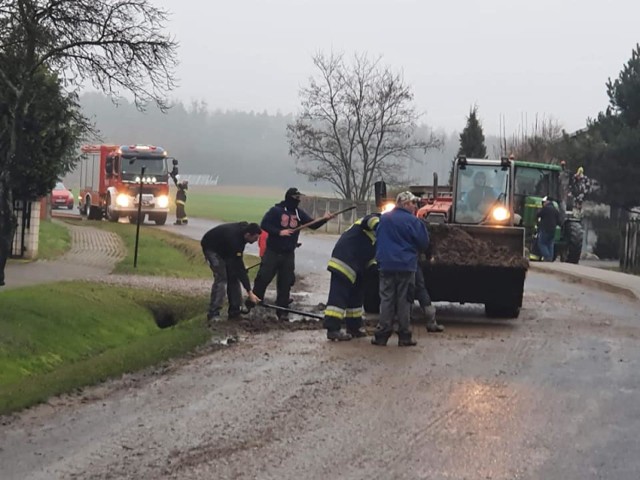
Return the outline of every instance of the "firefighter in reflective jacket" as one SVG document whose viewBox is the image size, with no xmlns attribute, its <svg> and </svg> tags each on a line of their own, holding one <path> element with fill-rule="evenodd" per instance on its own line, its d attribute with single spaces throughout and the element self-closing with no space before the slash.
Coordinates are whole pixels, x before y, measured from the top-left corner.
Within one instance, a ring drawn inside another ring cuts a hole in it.
<svg viewBox="0 0 640 480">
<path fill-rule="evenodd" d="M 188 188 L 188 181 L 178 181 L 177 175 L 171 175 L 177 188 L 175 200 L 176 206 L 176 218 L 175 225 L 184 225 L 188 224 L 188 219 L 186 213 L 185 207 L 187 198 L 186 191 Z"/>
<path fill-rule="evenodd" d="M 324 314 L 324 326 L 327 330 L 327 336 L 328 340 L 341 341 L 349 340 L 367 335 L 361 329 L 363 321 L 362 317 L 364 293 L 364 277 L 367 269 L 375 264 L 375 251 L 376 231 L 380 218 L 380 213 L 374 213 L 357 220 L 350 228 L 341 235 L 334 248 L 327 268 L 331 273 L 330 289 L 326 308 Z M 343 318 L 346 324 L 346 333 L 340 330 Z"/>
</svg>

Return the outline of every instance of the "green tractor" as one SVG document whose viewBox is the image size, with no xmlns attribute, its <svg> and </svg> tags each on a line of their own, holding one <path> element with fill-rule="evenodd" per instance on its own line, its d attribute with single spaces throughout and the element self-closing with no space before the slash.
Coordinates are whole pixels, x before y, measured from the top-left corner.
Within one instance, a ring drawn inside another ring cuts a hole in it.
<svg viewBox="0 0 640 480">
<path fill-rule="evenodd" d="M 557 256 L 564 262 L 577 264 L 581 257 L 583 241 L 583 229 L 580 218 L 574 216 L 572 211 L 567 209 L 567 200 L 568 182 L 563 182 L 563 176 L 567 175 L 560 166 L 551 164 L 522 161 L 514 161 L 515 172 L 514 205 L 514 212 L 521 217 L 519 225 L 525 228 L 525 240 L 528 247 L 530 260 L 541 260 L 536 243 L 537 212 L 542 206 L 542 199 L 547 196 L 553 199 L 555 205 L 560 211 L 563 222 L 556 230 L 554 248 L 554 261 Z"/>
</svg>

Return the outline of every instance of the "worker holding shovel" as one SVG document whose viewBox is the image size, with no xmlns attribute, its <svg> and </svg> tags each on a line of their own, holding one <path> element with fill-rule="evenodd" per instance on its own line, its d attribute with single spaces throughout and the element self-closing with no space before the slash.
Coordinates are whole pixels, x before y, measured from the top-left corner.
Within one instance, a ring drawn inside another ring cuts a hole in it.
<svg viewBox="0 0 640 480">
<path fill-rule="evenodd" d="M 268 285 L 277 275 L 277 291 L 276 306 L 284 308 L 288 307 L 291 287 L 294 278 L 295 264 L 295 250 L 298 243 L 300 229 L 308 227 L 315 230 L 319 228 L 336 215 L 328 212 L 318 219 L 314 219 L 298 206 L 303 195 L 297 188 L 289 188 L 286 192 L 284 200 L 276 204 L 267 211 L 263 218 L 260 226 L 268 235 L 265 252 L 263 257 L 254 283 L 253 292 L 257 297 L 263 299 Z M 277 309 L 276 314 L 280 320 L 288 321 L 288 312 Z M 256 305 L 247 301 L 246 306 L 250 308 Z"/>
</svg>

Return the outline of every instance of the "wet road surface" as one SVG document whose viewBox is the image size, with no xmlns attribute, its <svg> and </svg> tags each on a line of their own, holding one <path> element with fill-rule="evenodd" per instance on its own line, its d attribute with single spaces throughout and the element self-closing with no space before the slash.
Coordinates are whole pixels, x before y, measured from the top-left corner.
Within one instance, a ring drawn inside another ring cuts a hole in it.
<svg viewBox="0 0 640 480">
<path fill-rule="evenodd" d="M 326 342 L 322 331 L 273 332 L 244 338 L 238 345 L 149 372 L 125 377 L 74 397 L 65 397 L 6 419 L 0 429 L 0 462 L 3 479 L 91 478 L 270 479 L 637 479 L 640 466 L 639 348 L 640 328 L 636 304 L 627 299 L 530 271 L 527 278 L 524 308 L 518 320 L 488 320 L 479 306 L 438 305 L 438 319 L 448 328 L 444 334 L 427 334 L 422 324 L 413 325 L 418 347 L 398 348 L 393 337 L 386 348 L 370 346 L 368 339 L 339 343 Z M 327 292 L 324 276 L 307 278 L 309 305 Z"/>
</svg>

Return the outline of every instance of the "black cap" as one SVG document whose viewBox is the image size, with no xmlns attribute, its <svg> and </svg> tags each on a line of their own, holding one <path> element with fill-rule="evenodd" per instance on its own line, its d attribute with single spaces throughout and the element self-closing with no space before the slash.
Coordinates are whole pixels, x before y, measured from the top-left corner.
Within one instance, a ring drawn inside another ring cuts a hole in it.
<svg viewBox="0 0 640 480">
<path fill-rule="evenodd" d="M 289 188 L 286 192 L 285 197 L 292 197 L 297 195 L 300 196 L 304 196 L 297 188 L 293 187 L 291 188 Z"/>
</svg>

